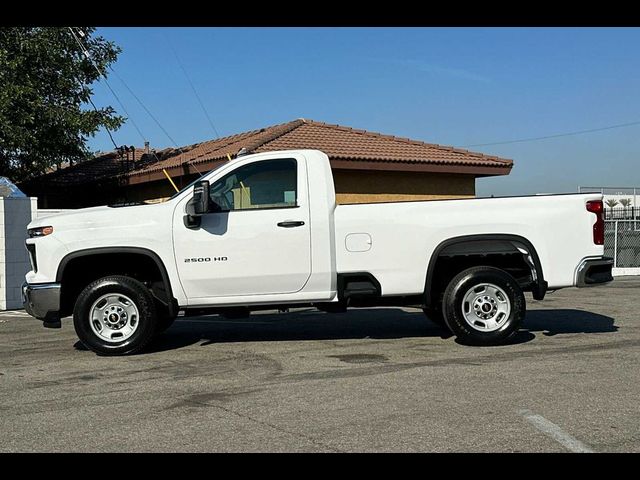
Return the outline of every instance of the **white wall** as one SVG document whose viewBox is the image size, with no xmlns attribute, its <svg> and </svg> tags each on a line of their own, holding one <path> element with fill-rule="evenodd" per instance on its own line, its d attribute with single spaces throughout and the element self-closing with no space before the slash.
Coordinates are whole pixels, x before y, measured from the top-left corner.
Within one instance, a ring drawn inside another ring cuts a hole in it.
<svg viewBox="0 0 640 480">
<path fill-rule="evenodd" d="M 37 207 L 37 198 L 10 198 L 0 197 L 0 310 L 17 309 L 22 308 L 21 288 L 26 272 L 30 270 L 29 258 L 25 247 L 26 231 L 27 224 L 34 218 Z"/>
</svg>

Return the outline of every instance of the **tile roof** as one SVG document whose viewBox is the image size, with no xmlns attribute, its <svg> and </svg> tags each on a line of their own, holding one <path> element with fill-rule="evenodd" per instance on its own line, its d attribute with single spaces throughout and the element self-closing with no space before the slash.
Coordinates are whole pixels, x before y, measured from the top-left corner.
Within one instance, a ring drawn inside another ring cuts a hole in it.
<svg viewBox="0 0 640 480">
<path fill-rule="evenodd" d="M 234 158 L 242 147 L 250 153 L 292 149 L 318 149 L 326 153 L 332 161 L 355 162 L 372 162 L 390 165 L 394 170 L 403 169 L 402 165 L 428 165 L 451 166 L 453 171 L 458 167 L 484 167 L 488 173 L 494 166 L 496 176 L 508 173 L 513 164 L 512 160 L 496 157 L 452 147 L 428 143 L 420 141 L 304 119 L 298 119 L 293 121 L 179 148 L 168 148 L 145 157 L 143 162 L 137 161 L 135 169 L 125 172 L 122 162 L 114 152 L 103 155 L 92 160 L 75 165 L 38 178 L 37 180 L 55 183 L 74 184 L 94 181 L 107 177 L 120 176 L 129 178 L 178 167 L 226 159 L 228 154 Z M 144 151 L 136 149 L 136 160 L 140 159 Z"/>
<path fill-rule="evenodd" d="M 25 185 L 29 185 L 45 183 L 57 187 L 61 187 L 94 182 L 98 182 L 105 179 L 112 179 L 121 174 L 127 170 L 127 164 L 132 165 L 134 156 L 130 152 L 128 160 L 126 156 L 122 158 L 114 151 L 99 155 L 94 158 L 69 166 L 56 170 L 31 180 L 24 182 Z M 135 158 L 136 163 L 143 167 L 150 162 L 157 162 L 156 156 L 161 156 L 168 150 L 166 149 L 156 153 L 156 155 L 145 155 L 145 150 L 141 148 L 135 148 Z"/>
</svg>

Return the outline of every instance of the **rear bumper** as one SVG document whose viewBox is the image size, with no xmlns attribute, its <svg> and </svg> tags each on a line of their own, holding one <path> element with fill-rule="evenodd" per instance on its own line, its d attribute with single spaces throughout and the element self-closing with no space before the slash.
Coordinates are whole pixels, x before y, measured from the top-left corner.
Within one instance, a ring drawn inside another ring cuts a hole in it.
<svg viewBox="0 0 640 480">
<path fill-rule="evenodd" d="M 613 258 L 607 257 L 599 257 L 595 258 L 584 259 L 577 268 L 576 275 L 576 287 L 583 287 L 594 286 L 609 282 L 613 280 L 612 274 Z"/>
<path fill-rule="evenodd" d="M 46 323 L 59 323 L 60 297 L 60 284 L 56 283 L 36 284 L 23 283 L 22 288 L 22 295 L 23 305 L 27 313 L 38 319 L 42 320 Z"/>
</svg>

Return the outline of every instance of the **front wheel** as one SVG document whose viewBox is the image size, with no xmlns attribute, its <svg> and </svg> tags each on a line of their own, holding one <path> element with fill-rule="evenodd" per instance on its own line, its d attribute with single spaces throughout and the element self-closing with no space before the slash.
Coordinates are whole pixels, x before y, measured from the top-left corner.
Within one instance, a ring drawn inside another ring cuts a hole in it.
<svg viewBox="0 0 640 480">
<path fill-rule="evenodd" d="M 155 303 L 149 290 L 140 282 L 132 278 L 123 276 L 109 276 L 97 280 L 88 285 L 80 294 L 75 304 L 73 317 L 75 330 L 82 343 L 88 348 L 101 355 L 120 355 L 137 353 L 146 347 L 153 337 L 157 326 L 157 316 Z"/>
<path fill-rule="evenodd" d="M 516 280 L 508 273 L 498 268 L 483 266 L 466 269 L 452 279 L 445 290 L 443 302 L 443 313 L 447 325 L 461 343 L 472 345 L 493 345 L 505 343 L 517 332 L 525 316 L 526 304 L 523 292 Z"/>
</svg>

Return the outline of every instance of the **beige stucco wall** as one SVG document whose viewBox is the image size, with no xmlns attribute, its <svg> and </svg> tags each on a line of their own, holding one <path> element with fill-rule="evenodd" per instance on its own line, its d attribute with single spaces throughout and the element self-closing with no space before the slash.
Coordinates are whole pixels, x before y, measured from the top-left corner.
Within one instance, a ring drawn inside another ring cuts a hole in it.
<svg viewBox="0 0 640 480">
<path fill-rule="evenodd" d="M 408 172 L 360 171 L 334 170 L 333 174 L 336 192 L 336 199 L 339 204 L 381 202 L 454 198 L 467 198 L 475 196 L 475 177 L 471 175 Z"/>
<path fill-rule="evenodd" d="M 338 204 L 381 202 L 454 198 L 467 198 L 475 196 L 475 179 L 474 175 L 407 172 L 401 172 L 354 170 L 334 170 L 333 174 L 337 200 Z M 166 181 L 158 181 L 129 187 L 128 197 L 129 201 L 137 200 L 141 201 L 156 198 L 170 196 L 173 192 L 171 185 Z M 189 178 L 182 181 L 180 187 L 188 184 Z"/>
<path fill-rule="evenodd" d="M 333 170 L 337 203 L 359 203 L 458 198 L 466 198 L 475 196 L 475 177 L 471 175 L 386 171 L 347 170 Z M 61 191 L 53 195 L 41 195 L 39 199 L 39 208 L 75 208 L 121 202 L 125 200 L 131 202 L 167 198 L 174 193 L 173 186 L 165 179 L 122 187 L 97 189 L 93 185 L 68 191 Z M 188 185 L 196 176 L 174 178 L 179 189 Z"/>
<path fill-rule="evenodd" d="M 475 177 L 471 175 L 406 172 L 339 170 L 334 170 L 333 174 L 337 200 L 338 204 L 384 202 L 415 200 L 427 200 L 453 198 L 467 198 L 475 196 Z M 170 196 L 173 192 L 171 186 L 165 181 L 160 181 L 135 186 L 129 190 L 128 199 L 141 201 L 161 197 Z M 183 184 L 187 184 L 186 179 Z"/>
</svg>

